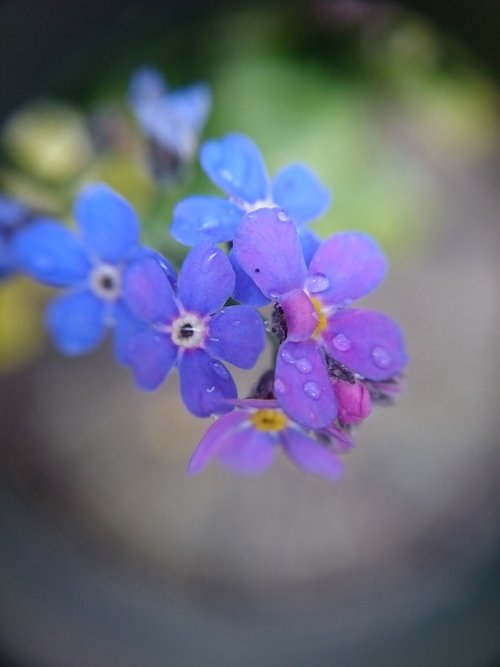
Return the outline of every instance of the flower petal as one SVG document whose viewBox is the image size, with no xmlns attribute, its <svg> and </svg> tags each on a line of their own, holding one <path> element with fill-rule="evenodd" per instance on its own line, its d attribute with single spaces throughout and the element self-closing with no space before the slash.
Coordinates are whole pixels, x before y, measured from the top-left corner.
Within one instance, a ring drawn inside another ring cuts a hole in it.
<svg viewBox="0 0 500 667">
<path fill-rule="evenodd" d="M 362 297 L 373 291 L 382 281 L 387 271 L 387 261 L 379 246 L 372 237 L 360 232 L 343 232 L 334 235 L 324 242 L 318 249 L 310 263 L 308 279 L 317 285 L 321 285 L 319 297 L 324 303 L 335 304 L 342 304 Z M 318 275 L 323 280 L 318 280 Z"/>
<path fill-rule="evenodd" d="M 268 304 L 269 300 L 261 291 L 246 272 L 242 268 L 237 260 L 233 249 L 228 255 L 235 274 L 235 286 L 233 294 L 234 299 L 238 301 L 242 304 L 249 305 L 256 307 L 260 307 Z"/>
<path fill-rule="evenodd" d="M 289 458 L 300 468 L 306 472 L 311 473 L 337 481 L 342 477 L 344 465 L 340 457 L 329 448 L 296 429 L 288 428 L 282 434 L 282 446 Z"/>
<path fill-rule="evenodd" d="M 277 356 L 274 387 L 274 391 L 276 398 L 287 415 L 298 423 L 309 428 L 322 428 L 334 421 L 337 415 L 337 410 L 334 392 L 329 380 L 327 368 L 324 356 L 317 343 L 313 339 L 303 342 L 296 342 L 286 341 L 281 345 Z"/>
<path fill-rule="evenodd" d="M 82 243 L 75 235 L 56 221 L 45 219 L 40 219 L 15 234 L 12 244 L 13 252 L 19 267 L 36 280 L 59 287 L 81 284 L 86 281 L 90 268 L 90 262 Z"/>
<path fill-rule="evenodd" d="M 207 417 L 215 413 L 223 413 L 231 410 L 232 406 L 223 402 L 226 399 L 233 399 L 237 397 L 237 391 L 236 386 L 229 372 L 221 362 L 213 359 L 202 349 L 185 350 L 179 361 L 180 384 L 182 398 L 187 409 L 197 417 Z"/>
<path fill-rule="evenodd" d="M 209 242 L 215 244 L 232 240 L 235 232 L 243 216 L 243 211 L 230 201 L 210 196 L 190 196 L 178 203 L 173 212 L 173 221 L 170 228 L 170 232 L 175 239 L 184 245 L 193 246 L 200 243 Z"/>
<path fill-rule="evenodd" d="M 169 335 L 144 327 L 135 330 L 133 326 L 126 330 L 123 321 L 119 320 L 120 329 L 117 334 L 117 349 L 119 360 L 132 369 L 136 385 L 141 389 L 149 391 L 159 387 L 170 372 L 177 358 L 178 349 L 173 343 Z"/>
<path fill-rule="evenodd" d="M 294 164 L 283 168 L 276 174 L 272 185 L 273 201 L 288 213 L 295 223 L 300 224 L 307 222 L 319 216 L 327 210 L 331 199 L 329 191 L 321 184 L 313 172 L 302 164 Z"/>
<path fill-rule="evenodd" d="M 173 113 L 181 117 L 198 133 L 201 131 L 206 121 L 212 105 L 212 98 L 210 86 L 205 83 L 199 82 L 176 90 L 168 94 L 168 103 Z"/>
<path fill-rule="evenodd" d="M 245 475 L 259 474 L 268 469 L 274 459 L 276 448 L 276 439 L 272 435 L 257 430 L 253 428 L 247 428 L 237 432 L 232 438 L 226 439 L 223 445 L 220 449 L 217 457 L 222 465 L 237 473 Z"/>
<path fill-rule="evenodd" d="M 303 286 L 306 273 L 305 265 L 297 231 L 293 222 L 279 209 L 263 208 L 249 214 L 244 217 L 234 237 L 234 249 L 236 258 L 241 266 L 265 295 L 271 297 L 282 294 Z"/>
<path fill-rule="evenodd" d="M 306 265 L 308 266 L 322 242 L 322 239 L 316 234 L 310 230 L 307 226 L 303 225 L 298 230 L 300 243 Z"/>
<path fill-rule="evenodd" d="M 252 203 L 258 200 L 265 200 L 268 195 L 268 179 L 261 153 L 255 144 L 249 138 L 242 134 L 228 134 L 221 139 L 206 141 L 200 149 L 200 161 L 203 168 L 212 181 L 229 195 L 247 203 Z"/>
<path fill-rule="evenodd" d="M 168 273 L 160 260 L 152 255 L 145 255 L 140 259 L 129 264 L 124 271 L 122 289 L 123 299 L 134 315 L 146 322 L 153 323 L 166 323 L 178 315 L 178 309 Z"/>
<path fill-rule="evenodd" d="M 222 359 L 241 368 L 249 369 L 254 366 L 265 345 L 265 331 L 262 319 L 256 310 L 250 306 L 241 305 L 228 307 L 218 313 L 211 318 L 209 324 L 209 332 L 206 344 L 206 350 L 213 358 Z"/>
<path fill-rule="evenodd" d="M 237 433 L 241 433 L 241 428 L 246 424 L 250 426 L 247 413 L 240 411 L 233 411 L 221 417 L 209 427 L 194 451 L 188 464 L 188 474 L 193 475 L 201 471 L 213 458 L 217 457 L 220 450 L 228 440 L 233 438 Z"/>
<path fill-rule="evenodd" d="M 185 309 L 190 310 L 202 315 L 213 313 L 220 309 L 232 294 L 234 289 L 235 281 L 234 271 L 226 254 L 215 246 L 211 244 L 200 244 L 191 250 L 184 261 L 178 276 L 178 296 Z"/>
<path fill-rule="evenodd" d="M 104 337 L 106 329 L 106 312 L 108 304 L 97 298 L 90 290 L 85 290 L 62 295 L 49 303 L 45 317 L 46 326 L 59 350 L 66 355 L 76 356 L 89 351 L 97 347 Z"/>
<path fill-rule="evenodd" d="M 279 304 L 283 309 L 286 320 L 287 332 L 287 339 L 293 341 L 299 341 L 306 340 L 311 337 L 318 324 L 318 315 L 310 298 L 303 289 L 295 289 L 279 297 Z"/>
<path fill-rule="evenodd" d="M 329 321 L 326 329 L 323 333 L 323 341 L 329 353 L 336 359 L 353 371 L 369 379 L 376 380 L 388 379 L 403 369 L 408 359 L 401 330 L 395 322 L 384 314 L 377 312 L 358 309 L 349 309 L 336 313 Z M 341 345 L 337 344 L 340 339 Z"/>
<path fill-rule="evenodd" d="M 129 203 L 117 193 L 106 185 L 101 183 L 87 185 L 80 193 L 75 203 L 75 216 L 80 226 L 85 241 L 98 257 L 104 261 L 113 263 L 123 260 L 135 247 L 139 241 L 139 223 L 136 213 Z"/>
</svg>

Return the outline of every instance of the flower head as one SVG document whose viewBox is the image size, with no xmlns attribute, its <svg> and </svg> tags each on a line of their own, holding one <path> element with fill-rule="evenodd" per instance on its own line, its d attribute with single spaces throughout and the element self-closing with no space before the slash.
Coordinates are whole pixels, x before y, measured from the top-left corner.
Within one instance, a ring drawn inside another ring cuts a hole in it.
<svg viewBox="0 0 500 667">
<path fill-rule="evenodd" d="M 221 359 L 242 368 L 251 368 L 264 348 L 265 336 L 263 322 L 257 311 L 249 306 L 224 306 L 234 289 L 234 272 L 225 253 L 212 244 L 200 244 L 189 253 L 180 269 L 176 291 L 156 259 L 148 258 L 140 260 L 129 267 L 124 277 L 126 303 L 136 318 L 143 323 L 140 327 L 131 328 L 128 335 L 120 340 L 120 358 L 133 369 L 136 382 L 141 388 L 149 390 L 157 388 L 176 364 L 180 375 L 181 395 L 186 406 L 193 414 L 203 417 L 232 408 L 222 400 L 236 398 L 236 385 Z"/>
<path fill-rule="evenodd" d="M 199 136 L 204 126 L 211 108 L 211 94 L 209 86 L 204 83 L 198 83 L 170 92 L 160 72 L 150 67 L 144 67 L 135 72 L 130 83 L 128 97 L 130 105 L 140 127 L 150 142 L 150 151 L 153 170 L 156 176 L 167 179 L 175 175 L 185 164 L 193 159 L 197 149 Z"/>
<path fill-rule="evenodd" d="M 277 449 L 281 448 L 289 459 L 302 470 L 333 480 L 338 480 L 342 476 L 343 464 L 336 447 L 343 451 L 349 448 L 348 436 L 334 430 L 313 434 L 289 418 L 274 400 L 245 399 L 234 402 L 239 409 L 221 417 L 218 421 L 211 425 L 194 452 L 188 466 L 188 473 L 196 474 L 213 459 L 217 459 L 224 466 L 240 474 L 256 474 L 265 471 L 272 463 Z"/>
<path fill-rule="evenodd" d="M 260 208 L 275 206 L 284 210 L 296 223 L 305 257 L 310 258 L 319 244 L 319 238 L 304 225 L 325 212 L 330 202 L 330 194 L 308 167 L 298 164 L 286 166 L 278 172 L 272 181 L 268 177 L 262 156 L 255 143 L 243 134 L 230 134 L 218 140 L 211 140 L 204 143 L 200 151 L 201 165 L 212 181 L 228 195 L 228 199 L 211 196 L 190 196 L 180 202 L 174 211 L 171 233 L 181 243 L 192 245 L 204 241 L 215 243 L 232 241 L 243 216 Z M 235 297 L 241 302 L 263 305 L 266 301 L 252 283 L 248 282 L 232 257 L 237 277 Z"/>
<path fill-rule="evenodd" d="M 307 270 L 295 224 L 277 209 L 262 209 L 246 216 L 235 235 L 234 248 L 237 261 L 265 295 L 274 301 L 283 317 L 283 339 L 277 356 L 274 391 L 279 404 L 291 418 L 308 428 L 322 428 L 335 421 L 338 412 L 334 389 L 330 380 L 329 363 L 330 358 L 360 377 L 375 381 L 387 380 L 401 371 L 408 360 L 402 335 L 396 323 L 382 313 L 350 308 L 352 301 L 368 294 L 380 284 L 386 273 L 386 259 L 373 239 L 362 232 L 346 232 L 333 235 L 318 248 Z"/>
<path fill-rule="evenodd" d="M 101 342 L 108 326 L 115 325 L 119 328 L 124 309 L 123 302 L 124 288 L 122 280 L 124 269 L 131 260 L 142 254 L 149 256 L 156 253 L 139 245 L 139 224 L 136 214 L 128 202 L 104 184 L 93 184 L 83 188 L 76 201 L 75 212 L 80 234 L 71 232 L 55 220 L 39 218 L 17 235 L 14 241 L 14 249 L 19 266 L 35 280 L 57 287 L 69 289 L 50 303 L 46 315 L 46 325 L 58 348 L 65 354 L 76 355 L 90 351 Z M 173 276 L 173 268 L 165 261 L 165 270 Z"/>
</svg>

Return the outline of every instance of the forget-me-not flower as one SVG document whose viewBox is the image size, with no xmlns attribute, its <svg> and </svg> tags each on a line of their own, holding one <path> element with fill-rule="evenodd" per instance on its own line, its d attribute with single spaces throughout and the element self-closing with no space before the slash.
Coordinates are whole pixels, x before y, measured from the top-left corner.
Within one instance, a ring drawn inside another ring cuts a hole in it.
<svg viewBox="0 0 500 667">
<path fill-rule="evenodd" d="M 85 187 L 78 196 L 75 205 L 75 214 L 80 234 L 73 233 L 56 220 L 39 218 L 15 236 L 14 248 L 19 267 L 36 280 L 57 287 L 67 288 L 65 292 L 50 303 L 46 312 L 46 325 L 57 347 L 66 355 L 77 355 L 90 351 L 98 345 L 104 337 L 107 327 L 120 324 L 123 305 L 124 288 L 122 282 L 123 272 L 128 263 L 142 254 L 151 255 L 156 253 L 139 245 L 139 222 L 135 212 L 127 201 L 105 184 L 93 184 Z M 173 268 L 164 259 L 165 269 L 172 277 L 175 273 Z"/>
<path fill-rule="evenodd" d="M 214 413 L 227 411 L 233 407 L 222 400 L 236 398 L 237 393 L 235 383 L 221 359 L 244 369 L 252 368 L 265 345 L 265 332 L 262 319 L 253 307 L 242 305 L 223 307 L 233 292 L 235 281 L 234 271 L 226 254 L 212 244 L 199 244 L 188 254 L 179 272 L 176 291 L 156 259 L 147 258 L 132 264 L 124 275 L 125 301 L 135 317 L 143 323 L 142 327 L 131 328 L 128 336 L 123 336 L 119 344 L 121 359 L 132 368 L 138 387 L 150 390 L 157 388 L 176 364 L 179 372 L 181 396 L 188 410 L 196 416 L 206 417 Z"/>
<path fill-rule="evenodd" d="M 380 284 L 386 273 L 387 260 L 374 240 L 362 232 L 346 232 L 333 235 L 318 248 L 307 269 L 295 225 L 283 212 L 276 209 L 261 209 L 247 215 L 235 234 L 234 249 L 238 262 L 265 295 L 274 301 L 283 317 L 284 336 L 277 356 L 274 384 L 274 393 L 280 405 L 291 418 L 308 428 L 324 428 L 338 417 L 337 403 L 328 368 L 329 357 L 363 378 L 375 381 L 387 380 L 401 371 L 408 360 L 402 334 L 397 324 L 383 313 L 348 307 L 352 302 L 370 293 Z"/>
</svg>

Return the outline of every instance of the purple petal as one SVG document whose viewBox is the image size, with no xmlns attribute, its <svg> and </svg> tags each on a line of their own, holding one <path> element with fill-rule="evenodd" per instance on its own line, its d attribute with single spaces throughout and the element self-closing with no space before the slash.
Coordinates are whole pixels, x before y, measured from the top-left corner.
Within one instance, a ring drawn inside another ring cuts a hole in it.
<svg viewBox="0 0 500 667">
<path fill-rule="evenodd" d="M 207 174 L 215 184 L 228 194 L 244 202 L 251 203 L 267 198 L 269 185 L 264 163 L 260 152 L 256 145 L 247 137 L 241 134 L 229 134 L 219 140 L 211 140 L 204 143 L 200 151 L 200 163 Z"/>
<path fill-rule="evenodd" d="M 236 433 L 240 432 L 245 423 L 250 426 L 247 413 L 240 411 L 233 411 L 221 417 L 209 427 L 194 451 L 188 465 L 188 474 L 193 475 L 201 471 L 213 458 L 217 457 L 219 451 L 225 444 L 228 439 L 232 439 Z"/>
<path fill-rule="evenodd" d="M 261 291 L 246 272 L 241 267 L 236 258 L 233 249 L 228 256 L 235 273 L 235 286 L 233 294 L 234 299 L 238 301 L 242 304 L 249 305 L 256 307 L 260 307 L 268 304 L 269 300 Z"/>
<path fill-rule="evenodd" d="M 293 428 L 288 428 L 282 434 L 282 444 L 283 448 L 291 460 L 300 468 L 306 472 L 311 473 L 337 481 L 342 477 L 343 471 L 343 463 L 339 456 L 330 449 L 302 432 Z"/>
<path fill-rule="evenodd" d="M 125 270 L 123 276 L 122 292 L 124 301 L 134 315 L 146 322 L 153 323 L 166 323 L 178 315 L 178 309 L 168 273 L 160 261 L 152 255 L 146 256 L 129 264 Z"/>
<path fill-rule="evenodd" d="M 182 200 L 173 210 L 173 220 L 170 230 L 173 237 L 179 242 L 189 246 L 193 246 L 200 243 L 209 242 L 215 244 L 232 240 L 235 232 L 244 214 L 242 210 L 229 200 L 208 196 L 192 196 Z"/>
<path fill-rule="evenodd" d="M 96 297 L 92 292 L 85 290 L 62 295 L 50 302 L 46 312 L 45 320 L 47 328 L 59 350 L 67 355 L 74 356 L 88 352 L 97 347 L 104 337 L 106 329 L 106 312 L 108 304 Z"/>
<path fill-rule="evenodd" d="M 12 247 L 15 258 L 20 268 L 36 280 L 55 286 L 61 287 L 82 284 L 86 281 L 90 268 L 90 261 L 82 243 L 73 233 L 56 221 L 40 219 L 17 233 L 13 238 Z"/>
<path fill-rule="evenodd" d="M 247 428 L 235 433 L 232 438 L 228 438 L 219 450 L 217 458 L 219 459 L 220 463 L 234 472 L 245 475 L 259 474 L 268 469 L 274 459 L 276 448 L 276 438 L 268 433 L 263 432 L 253 428 Z"/>
<path fill-rule="evenodd" d="M 334 392 L 330 382 L 324 356 L 317 343 L 313 340 L 302 342 L 294 342 L 286 341 L 281 345 L 277 356 L 274 389 L 276 398 L 287 415 L 298 423 L 309 428 L 322 428 L 334 421 L 337 415 L 337 410 Z"/>
<path fill-rule="evenodd" d="M 285 210 L 296 223 L 301 224 L 309 221 L 319 216 L 326 211 L 330 203 L 330 193 L 319 181 L 313 172 L 305 166 L 298 164 L 294 164 L 281 169 L 275 177 L 272 186 L 273 200 L 277 205 Z"/>
<path fill-rule="evenodd" d="M 206 343 L 206 350 L 213 358 L 222 359 L 241 368 L 249 369 L 254 366 L 265 345 L 265 331 L 262 319 L 257 311 L 252 306 L 230 306 L 221 311 L 210 319 L 208 337 Z"/>
<path fill-rule="evenodd" d="M 308 267 L 312 259 L 322 242 L 322 239 L 305 225 L 298 228 L 299 238 L 305 262 Z"/>
<path fill-rule="evenodd" d="M 240 225 L 235 235 L 234 242 L 234 248 L 236 259 L 242 267 L 266 296 L 273 297 L 303 286 L 306 273 L 306 269 L 297 231 L 293 222 L 279 209 L 263 208 L 246 215 Z"/>
<path fill-rule="evenodd" d="M 283 309 L 285 315 L 287 328 L 287 339 L 291 341 L 299 341 L 306 340 L 311 337 L 318 324 L 318 315 L 310 299 L 303 289 L 296 289 L 281 296 L 279 300 L 279 304 Z"/>
<path fill-rule="evenodd" d="M 353 371 L 369 379 L 376 380 L 385 380 L 402 370 L 408 359 L 401 330 L 394 321 L 382 313 L 357 309 L 349 309 L 336 313 L 329 321 L 327 327 L 323 334 L 323 341 L 329 353 L 336 359 Z"/>
<path fill-rule="evenodd" d="M 232 294 L 234 289 L 235 281 L 234 271 L 226 254 L 215 246 L 210 244 L 200 244 L 191 250 L 184 261 L 178 276 L 178 297 L 186 310 L 191 310 L 201 315 L 213 313 L 220 309 Z"/>
<path fill-rule="evenodd" d="M 105 184 L 99 183 L 86 186 L 80 193 L 75 203 L 75 216 L 80 226 L 85 241 L 93 252 L 103 261 L 114 263 L 123 260 L 137 245 L 139 241 L 139 223 L 136 213 L 126 200 Z"/>
<path fill-rule="evenodd" d="M 354 448 L 354 441 L 346 431 L 341 429 L 333 424 L 325 429 L 324 432 L 331 440 L 331 447 L 336 454 L 344 454 Z"/>
<path fill-rule="evenodd" d="M 119 345 L 118 352 L 120 361 L 132 369 L 136 385 L 141 389 L 149 391 L 159 387 L 172 369 L 177 357 L 178 349 L 173 343 L 169 335 L 145 327 L 135 331 L 133 325 L 126 331 L 122 321 L 119 335 Z"/>
<path fill-rule="evenodd" d="M 215 413 L 219 414 L 231 410 L 232 406 L 224 402 L 225 399 L 233 399 L 237 397 L 237 391 L 236 386 L 229 372 L 222 363 L 211 358 L 204 350 L 198 349 L 185 350 L 179 361 L 179 366 L 181 393 L 186 408 L 194 415 L 200 417 L 207 417 Z"/>
<path fill-rule="evenodd" d="M 375 240 L 366 234 L 359 232 L 342 232 L 331 237 L 322 244 L 315 254 L 310 264 L 308 278 L 306 285 L 311 284 L 310 291 L 315 292 L 324 303 L 335 304 L 342 304 L 362 297 L 373 291 L 382 281 L 387 271 L 387 260 Z"/>
</svg>

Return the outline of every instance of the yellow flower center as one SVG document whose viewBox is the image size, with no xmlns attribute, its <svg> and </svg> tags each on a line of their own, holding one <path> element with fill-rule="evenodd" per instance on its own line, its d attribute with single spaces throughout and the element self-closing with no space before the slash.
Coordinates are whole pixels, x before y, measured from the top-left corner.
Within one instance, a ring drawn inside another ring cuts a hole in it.
<svg viewBox="0 0 500 667">
<path fill-rule="evenodd" d="M 326 328 L 327 324 L 327 319 L 325 314 L 324 314 L 320 300 L 314 297 L 309 297 L 313 305 L 318 317 L 318 322 L 314 331 L 311 337 L 316 337 Z"/>
<path fill-rule="evenodd" d="M 281 410 L 265 409 L 259 409 L 249 418 L 257 430 L 266 432 L 269 431 L 281 431 L 286 427 L 288 419 Z"/>
</svg>

